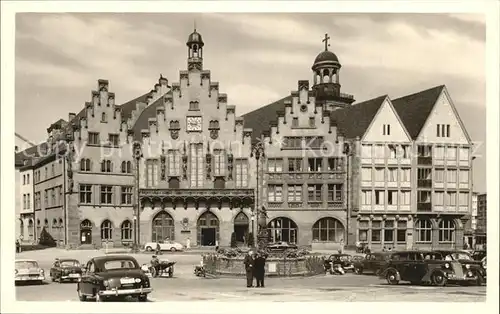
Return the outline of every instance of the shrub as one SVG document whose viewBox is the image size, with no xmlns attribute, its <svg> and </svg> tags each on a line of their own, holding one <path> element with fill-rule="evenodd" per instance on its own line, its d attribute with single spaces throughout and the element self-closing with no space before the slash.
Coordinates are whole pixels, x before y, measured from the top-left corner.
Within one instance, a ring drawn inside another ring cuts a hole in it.
<svg viewBox="0 0 500 314">
<path fill-rule="evenodd" d="M 49 247 L 55 247 L 57 246 L 57 242 L 54 239 L 46 229 L 45 226 L 41 231 L 38 243 L 41 245 Z"/>
<path fill-rule="evenodd" d="M 237 246 L 236 235 L 234 231 L 231 235 L 230 247 L 232 248 L 236 248 Z"/>
</svg>

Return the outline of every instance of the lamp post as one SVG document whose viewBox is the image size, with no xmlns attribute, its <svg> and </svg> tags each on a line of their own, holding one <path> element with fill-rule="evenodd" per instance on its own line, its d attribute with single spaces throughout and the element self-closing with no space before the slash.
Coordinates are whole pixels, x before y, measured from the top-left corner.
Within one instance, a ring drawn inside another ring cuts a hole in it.
<svg viewBox="0 0 500 314">
<path fill-rule="evenodd" d="M 139 249 L 140 245 L 140 205 L 139 186 L 139 182 L 140 178 L 139 174 L 140 160 L 142 156 L 141 144 L 138 142 L 134 142 L 133 147 L 133 155 L 135 159 L 136 163 L 135 180 L 135 196 L 136 202 L 134 216 L 134 247 L 133 249 L 136 253 Z"/>
<path fill-rule="evenodd" d="M 260 220 L 259 219 L 259 190 L 260 186 L 259 173 L 259 163 L 261 158 L 265 158 L 264 147 L 261 142 L 258 144 L 252 147 L 250 157 L 254 157 L 256 161 L 256 196 L 254 210 L 258 224 L 257 233 L 261 233 L 261 228 L 263 227 Z M 255 232 L 253 235 L 254 239 L 254 245 L 257 244 L 257 240 Z"/>
<path fill-rule="evenodd" d="M 350 167 L 350 158 L 352 154 L 351 146 L 350 143 L 344 143 L 343 148 L 343 152 L 346 156 L 346 232 L 345 241 L 344 245 L 348 246 L 349 244 L 349 227 L 350 211 L 349 192 L 349 184 L 350 180 L 349 176 L 350 170 L 349 165 Z"/>
<path fill-rule="evenodd" d="M 255 218 L 255 214 L 254 210 L 252 210 L 251 217 L 251 223 L 252 237 L 254 241 L 254 246 L 255 244 L 255 227 L 254 222 Z"/>
<path fill-rule="evenodd" d="M 134 211 L 133 220 L 133 245 L 132 249 L 133 249 L 135 253 L 137 249 L 136 239 L 137 240 L 136 228 L 137 222 L 137 216 L 135 212 Z"/>
</svg>

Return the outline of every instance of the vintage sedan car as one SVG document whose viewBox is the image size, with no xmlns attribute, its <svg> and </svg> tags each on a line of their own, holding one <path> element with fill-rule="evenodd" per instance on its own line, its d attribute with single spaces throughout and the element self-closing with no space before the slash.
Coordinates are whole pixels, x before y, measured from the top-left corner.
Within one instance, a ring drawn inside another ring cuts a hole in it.
<svg viewBox="0 0 500 314">
<path fill-rule="evenodd" d="M 366 254 L 365 258 L 357 261 L 354 261 L 353 264 L 354 269 L 352 270 L 357 274 L 364 274 L 370 273 L 378 275 L 381 270 L 385 269 L 387 263 L 391 256 L 391 252 L 376 252 L 372 253 Z"/>
<path fill-rule="evenodd" d="M 481 261 L 475 261 L 469 253 L 465 251 L 461 250 L 434 250 L 433 253 L 435 254 L 429 254 L 424 258 L 429 258 L 427 257 L 438 259 L 451 261 L 451 260 L 460 262 L 462 265 L 464 273 L 470 271 L 476 276 L 476 285 L 482 285 L 486 280 L 486 269 L 483 265 Z"/>
<path fill-rule="evenodd" d="M 80 280 L 82 273 L 82 268 L 78 260 L 74 259 L 60 258 L 62 259 L 56 259 L 50 271 L 50 276 L 52 281 L 61 283 L 64 281 L 76 281 Z"/>
<path fill-rule="evenodd" d="M 471 271 L 464 273 L 462 265 L 457 261 L 448 261 L 437 259 L 426 259 L 425 256 L 434 253 L 423 251 L 401 251 L 399 252 L 393 252 L 384 270 L 380 272 L 380 276 L 386 279 L 389 285 L 396 285 L 401 281 L 406 281 L 412 284 L 430 284 L 438 286 L 444 286 L 449 282 L 458 283 L 469 282 L 473 282 L 477 279 Z"/>
<path fill-rule="evenodd" d="M 333 273 L 333 266 L 338 265 L 340 265 L 344 271 L 354 270 L 353 262 L 352 260 L 352 256 L 349 254 L 345 254 L 337 253 L 339 254 L 334 254 L 330 255 L 326 260 L 325 258 L 324 264 L 325 272 L 328 272 Z"/>
<path fill-rule="evenodd" d="M 85 301 L 89 298 L 93 298 L 97 301 L 104 301 L 111 298 L 116 298 L 129 296 L 136 297 L 143 302 L 147 300 L 147 295 L 152 292 L 149 279 L 142 269 L 135 258 L 125 255 L 107 255 L 105 256 L 95 257 L 87 261 L 86 270 L 81 279 L 77 284 L 77 291 L 80 301 Z"/>
<path fill-rule="evenodd" d="M 163 251 L 173 251 L 171 252 L 181 251 L 185 248 L 184 247 L 183 245 L 174 241 L 170 241 L 166 241 L 150 242 L 146 243 L 144 247 L 146 251 L 155 251 L 158 243 L 160 246 L 160 250 Z"/>
<path fill-rule="evenodd" d="M 278 242 L 276 242 L 272 243 L 267 246 L 268 250 L 272 252 L 276 252 L 285 251 L 291 249 L 297 249 L 297 245 L 290 243 L 282 241 Z"/>
<path fill-rule="evenodd" d="M 474 260 L 476 260 L 481 261 L 487 254 L 486 255 L 486 250 L 476 250 L 478 251 L 473 251 L 473 253 L 471 255 Z"/>
<path fill-rule="evenodd" d="M 15 283 L 17 284 L 22 282 L 26 282 L 42 284 L 45 279 L 45 274 L 43 269 L 39 267 L 39 263 L 35 260 L 27 259 L 19 259 L 15 261 Z"/>
</svg>

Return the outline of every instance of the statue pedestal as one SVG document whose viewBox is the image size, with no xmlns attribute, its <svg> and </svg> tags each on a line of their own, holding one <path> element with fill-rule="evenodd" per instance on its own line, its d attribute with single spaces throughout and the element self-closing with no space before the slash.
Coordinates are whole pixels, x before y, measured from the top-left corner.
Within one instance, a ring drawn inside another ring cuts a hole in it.
<svg viewBox="0 0 500 314">
<path fill-rule="evenodd" d="M 257 248 L 260 250 L 265 250 L 267 249 L 268 241 L 269 239 L 267 230 L 261 230 L 258 235 L 257 238 Z"/>
</svg>

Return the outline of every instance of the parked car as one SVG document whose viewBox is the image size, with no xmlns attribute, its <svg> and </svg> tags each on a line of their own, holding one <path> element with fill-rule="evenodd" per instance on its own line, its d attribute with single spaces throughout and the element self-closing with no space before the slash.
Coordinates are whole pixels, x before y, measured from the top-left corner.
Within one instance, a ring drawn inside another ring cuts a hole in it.
<svg viewBox="0 0 500 314">
<path fill-rule="evenodd" d="M 155 251 L 158 243 L 160 246 L 160 250 L 163 251 L 170 251 L 174 252 L 177 251 L 181 251 L 185 248 L 184 247 L 183 245 L 174 241 L 170 241 L 166 240 L 168 241 L 149 242 L 144 245 L 146 251 Z"/>
<path fill-rule="evenodd" d="M 64 281 L 79 281 L 82 275 L 82 267 L 79 261 L 75 259 L 69 259 L 63 258 L 65 259 L 56 259 L 50 271 L 50 276 L 52 281 L 61 283 Z"/>
<path fill-rule="evenodd" d="M 373 253 L 366 254 L 365 259 L 358 260 L 353 262 L 353 271 L 357 274 L 365 274 L 370 273 L 378 275 L 381 270 L 385 268 L 387 263 L 391 256 L 392 252 L 377 252 Z"/>
<path fill-rule="evenodd" d="M 277 242 L 269 244 L 267 247 L 269 251 L 274 252 L 284 251 L 290 249 L 297 249 L 297 245 L 295 244 L 290 243 L 282 241 L 278 242 Z"/>
<path fill-rule="evenodd" d="M 390 285 L 396 285 L 401 281 L 406 281 L 412 284 L 430 284 L 438 286 L 444 286 L 449 282 L 459 283 L 476 281 L 476 278 L 471 270 L 464 273 L 462 265 L 457 261 L 448 261 L 437 259 L 425 259 L 425 255 L 431 254 L 434 252 L 416 251 L 401 251 L 392 253 L 390 258 L 387 263 L 386 268 L 380 272 L 381 278 L 385 278 Z"/>
<path fill-rule="evenodd" d="M 459 250 L 434 250 L 433 254 L 429 254 L 425 256 L 425 258 L 432 257 L 443 260 L 451 260 L 460 262 L 463 268 L 463 272 L 471 271 L 476 277 L 476 285 L 482 285 L 486 280 L 486 269 L 483 265 L 481 261 L 477 261 L 472 258 L 471 254 L 465 251 Z M 436 253 L 438 255 L 432 255 Z"/>
<path fill-rule="evenodd" d="M 20 259 L 15 261 L 15 283 L 26 282 L 42 284 L 45 279 L 45 274 L 43 269 L 39 267 L 39 263 L 35 260 L 29 259 Z"/>
<path fill-rule="evenodd" d="M 338 253 L 340 254 L 334 254 L 330 255 L 326 260 L 325 258 L 324 264 L 325 272 L 330 272 L 332 275 L 334 272 L 334 266 L 338 265 L 343 269 L 344 273 L 345 271 L 354 270 L 354 268 L 352 260 L 352 256 L 348 254 L 342 254 Z"/>
<path fill-rule="evenodd" d="M 149 279 L 147 275 L 142 270 L 136 259 L 130 256 L 124 255 L 109 255 L 105 256 L 95 257 L 87 261 L 86 270 L 81 279 L 77 284 L 77 291 L 80 301 L 85 301 L 89 298 L 93 298 L 97 301 L 104 301 L 110 298 L 131 296 L 136 297 L 143 302 L 147 300 L 147 295 L 152 292 Z"/>
<path fill-rule="evenodd" d="M 471 255 L 474 260 L 481 261 L 487 254 L 486 255 L 486 250 L 475 250 L 477 251 L 473 251 L 472 255 Z"/>
</svg>

